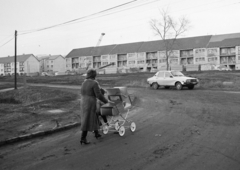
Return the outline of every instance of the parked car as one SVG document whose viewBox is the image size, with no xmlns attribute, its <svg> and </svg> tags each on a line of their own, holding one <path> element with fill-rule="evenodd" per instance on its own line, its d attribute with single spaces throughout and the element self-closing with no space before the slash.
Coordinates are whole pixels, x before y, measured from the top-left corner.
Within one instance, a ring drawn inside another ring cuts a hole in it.
<svg viewBox="0 0 240 170">
<path fill-rule="evenodd" d="M 66 75 L 76 75 L 76 71 L 72 71 L 68 70 L 64 73 L 66 73 Z"/>
<path fill-rule="evenodd" d="M 161 86 L 166 87 L 164 88 L 168 89 L 171 87 L 176 87 L 177 90 L 181 90 L 184 87 L 188 87 L 188 89 L 193 89 L 195 85 L 197 85 L 199 82 L 200 81 L 196 78 L 188 77 L 184 75 L 184 74 L 179 71 L 159 71 L 152 77 L 147 79 L 148 84 L 155 89 L 157 89 Z"/>
<path fill-rule="evenodd" d="M 46 72 L 42 72 L 41 75 L 42 76 L 54 76 L 54 75 Z"/>
</svg>

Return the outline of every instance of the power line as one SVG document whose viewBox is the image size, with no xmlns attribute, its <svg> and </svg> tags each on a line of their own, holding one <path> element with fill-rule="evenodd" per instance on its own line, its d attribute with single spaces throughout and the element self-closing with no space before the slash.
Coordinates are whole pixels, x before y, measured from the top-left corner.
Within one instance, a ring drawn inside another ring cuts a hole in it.
<svg viewBox="0 0 240 170">
<path fill-rule="evenodd" d="M 98 15 L 102 13 L 106 13 L 104 12 L 110 11 L 117 8 L 128 5 L 129 4 L 139 1 L 140 0 L 135 0 L 122 4 L 106 9 L 99 12 L 94 13 L 86 16 L 74 19 L 69 21 L 54 25 L 43 28 L 33 30 L 25 31 L 21 31 L 19 32 L 24 32 L 26 33 L 21 33 L 18 35 L 22 35 L 31 33 L 39 31 L 42 31 L 48 29 L 57 27 L 71 23 L 76 22 L 76 21 L 91 17 L 97 15 Z"/>
<path fill-rule="evenodd" d="M 95 18 L 91 18 L 89 19 L 94 19 L 100 17 L 106 16 L 107 15 L 111 15 L 111 14 L 127 10 L 141 6 L 158 1 L 160 0 L 157 0 L 149 2 L 145 1 L 147 3 L 137 5 L 137 6 L 130 7 L 126 9 L 126 8 L 121 10 L 110 12 L 112 13 L 105 14 L 104 15 L 103 11 L 107 12 L 105 11 L 113 11 L 109 9 L 118 9 L 117 7 L 121 7 L 127 4 L 128 4 L 138 1 L 136 0 L 133 1 L 130 1 L 130 2 L 113 7 L 102 11 L 98 12 L 99 14 L 102 13 L 103 13 L 101 16 L 96 16 Z M 82 18 L 87 18 L 84 21 L 85 21 L 88 20 L 87 17 L 92 16 L 98 14 L 96 13 L 83 17 L 66 22 L 65 23 L 69 23 L 73 24 L 75 23 L 84 22 L 82 21 L 78 21 Z M 209 4 L 216 3 L 221 1 L 223 0 L 218 0 L 220 1 L 216 1 L 209 3 L 201 5 L 201 6 L 205 6 Z M 7 42 L 0 46 L 1 47 L 5 45 L 10 42 L 13 38 L 7 41 Z M 62 24 L 58 24 L 54 26 L 57 27 L 57 25 L 61 26 L 61 25 L 65 24 L 63 22 Z M 190 8 L 186 8 L 178 11 L 187 10 Z M 133 26 L 123 27 L 126 28 L 127 28 L 135 26 L 134 24 Z M 231 5 L 239 3 L 238 1 L 237 3 L 229 4 L 227 5 Z M 176 2 L 175 3 L 175 4 L 181 2 L 181 0 Z M 191 7 L 191 8 L 195 8 L 200 6 L 193 6 L 195 7 Z M 51 29 L 48 27 L 44 28 L 47 29 Z M 20 35 L 26 34 L 27 34 L 27 33 L 23 33 Z M 111 30 L 112 33 L 115 30 Z M 141 24 L 136 24 L 139 25 L 143 25 Z M 41 31 L 39 30 L 35 30 L 36 31 Z M 28 32 L 28 33 L 32 33 L 33 32 Z M 141 1 L 139 2 L 144 2 L 142 1 Z M 210 9 L 213 10 L 213 8 Z M 118 28 L 117 30 L 119 30 Z M 34 29 L 33 31 L 34 33 Z M 73 22 L 74 20 L 74 23 Z"/>
<path fill-rule="evenodd" d="M 142 24 L 135 24 L 132 26 L 123 27 L 121 28 L 112 30 L 112 31 L 126 28 L 132 27 L 136 25 L 144 25 Z M 145 20 L 147 18 L 140 18 L 142 19 L 138 19 L 137 21 L 141 20 Z M 212 3 L 216 3 L 224 0 L 220 0 L 218 1 L 212 2 Z M 228 4 L 227 6 L 232 5 L 237 3 L 230 3 L 232 4 Z M 186 9 L 178 10 L 180 11 L 184 10 L 188 10 L 188 8 Z M 208 10 L 212 10 L 215 8 L 210 8 L 212 9 L 206 9 Z M 195 13 L 202 12 L 200 11 L 196 11 L 198 12 L 193 12 Z M 210 3 L 206 4 L 203 5 L 207 5 L 212 4 Z M 194 8 L 199 7 L 197 6 L 193 6 L 195 7 L 191 7 Z M 124 11 L 122 10 L 120 11 L 116 11 L 119 12 Z M 111 15 L 109 14 L 106 14 L 103 16 L 107 15 Z M 84 21 L 80 21 L 78 22 L 82 22 Z M 105 28 L 109 28 L 107 27 L 109 26 L 105 27 Z M 215 7 L 218 8 L 220 7 Z M 128 9 L 123 9 L 126 10 Z M 178 11 L 173 11 L 176 12 Z M 221 7 L 223 7 L 222 5 Z M 87 32 L 89 32 L 88 30 Z"/>
<path fill-rule="evenodd" d="M 98 16 L 96 16 L 96 17 L 83 20 L 82 20 L 72 23 L 69 24 L 74 24 L 78 23 L 83 22 L 94 19 L 106 16 L 117 13 L 131 9 L 139 7 L 145 5 L 159 1 L 160 0 L 154 0 L 154 1 L 143 4 L 142 4 L 132 7 L 125 9 L 119 10 L 121 11 L 116 11 L 111 13 L 105 14 Z"/>
<path fill-rule="evenodd" d="M 114 9 L 116 9 L 123 6 L 127 5 L 134 2 L 138 1 L 139 0 L 135 0 L 133 1 L 132 1 L 116 6 L 99 12 L 86 16 L 72 20 L 59 24 L 43 28 L 19 34 L 20 35 L 22 35 L 44 30 L 61 26 L 69 24 L 75 24 L 81 22 L 83 22 L 89 20 L 95 19 L 101 17 L 102 17 L 116 13 L 120 12 L 134 8 L 141 6 L 158 1 L 160 0 L 151 1 L 153 2 L 148 2 L 144 4 L 142 4 L 132 7 L 125 9 L 119 10 L 121 11 L 114 11 L 110 13 L 106 14 L 103 14 Z M 201 6 L 205 6 L 214 3 L 220 2 L 223 0 L 218 0 L 220 1 L 217 1 L 201 5 Z M 182 11 L 198 7 L 200 6 L 196 6 L 194 7 L 188 8 L 180 10 L 177 11 Z M 182 1 L 178 1 L 174 4 L 181 2 Z M 94 18 L 90 18 L 93 16 L 95 16 Z M 101 14 L 100 15 L 100 16 L 97 15 Z M 176 12 L 175 10 L 174 12 Z"/>
<path fill-rule="evenodd" d="M 134 26 L 139 25 L 144 25 L 142 24 L 133 24 L 135 25 L 120 28 L 118 29 L 111 29 L 110 32 L 112 32 L 126 28 L 136 27 Z M 203 5 L 206 5 L 213 3 L 216 3 L 221 1 L 223 0 L 220 0 L 206 4 Z M 228 4 L 228 5 L 232 5 L 237 3 L 233 3 L 232 4 Z M 195 7 L 191 7 L 194 8 L 199 7 L 197 6 L 193 6 Z M 208 9 L 208 10 L 212 10 L 215 8 L 210 8 L 212 9 Z M 146 4 L 140 4 L 142 5 L 137 5 L 139 6 L 144 5 Z M 189 8 L 185 9 L 181 9 L 183 10 L 187 10 Z M 124 11 L 122 10 L 120 11 L 116 11 L 119 12 Z M 90 30 L 86 32 L 92 32 Z M 107 15 L 111 15 L 109 14 L 104 14 Z M 194 13 L 200 12 L 198 11 Z M 84 21 L 80 21 L 78 22 L 82 22 Z M 147 2 L 150 3 L 152 2 Z M 126 10 L 128 9 L 123 9 Z M 142 20 L 144 19 L 139 19 Z M 154 0 L 153 2 L 155 2 Z"/>
<path fill-rule="evenodd" d="M 158 0 L 154 0 L 154 1 L 143 4 L 142 4 L 132 7 L 125 9 L 120 10 L 118 11 L 114 11 L 110 13 L 105 14 L 101 14 L 101 15 L 89 18 L 88 18 L 84 20 L 77 21 L 73 23 L 69 23 L 72 24 L 74 24 L 87 21 L 90 20 L 102 17 L 110 15 L 121 12 L 127 10 L 141 6 L 156 2 L 156 1 L 160 1 Z"/>
<path fill-rule="evenodd" d="M 6 42 L 0 46 L 0 49 L 2 47 L 14 39 L 14 37 L 13 37 Z"/>
</svg>

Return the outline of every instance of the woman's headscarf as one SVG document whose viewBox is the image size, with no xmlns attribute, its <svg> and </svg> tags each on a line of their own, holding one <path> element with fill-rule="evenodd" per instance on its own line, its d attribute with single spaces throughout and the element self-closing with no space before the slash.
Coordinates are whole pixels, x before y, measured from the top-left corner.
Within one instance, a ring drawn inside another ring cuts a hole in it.
<svg viewBox="0 0 240 170">
<path fill-rule="evenodd" d="M 94 69 L 89 69 L 87 72 L 86 80 L 87 79 L 95 79 L 95 78 L 97 74 L 96 70 Z"/>
</svg>

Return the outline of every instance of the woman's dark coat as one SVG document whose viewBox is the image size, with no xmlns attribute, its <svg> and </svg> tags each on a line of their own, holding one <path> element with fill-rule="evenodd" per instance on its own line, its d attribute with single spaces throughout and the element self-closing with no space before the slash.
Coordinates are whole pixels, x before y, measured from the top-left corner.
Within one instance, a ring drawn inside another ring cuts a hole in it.
<svg viewBox="0 0 240 170">
<path fill-rule="evenodd" d="M 81 130 L 84 131 L 91 131 L 98 130 L 99 128 L 98 118 L 96 112 L 96 103 L 97 99 L 98 99 L 103 102 L 106 103 L 109 101 L 101 94 L 99 85 L 97 81 L 93 79 L 85 79 L 85 80 L 82 85 L 81 90 Z"/>
</svg>

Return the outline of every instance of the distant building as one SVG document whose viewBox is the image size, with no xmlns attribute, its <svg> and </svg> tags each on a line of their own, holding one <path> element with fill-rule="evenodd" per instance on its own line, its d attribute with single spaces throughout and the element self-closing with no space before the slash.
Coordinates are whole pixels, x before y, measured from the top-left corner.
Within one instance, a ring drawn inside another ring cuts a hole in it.
<svg viewBox="0 0 240 170">
<path fill-rule="evenodd" d="M 48 55 L 50 56 L 45 56 L 39 57 L 40 63 L 40 72 L 49 72 L 53 73 L 58 72 L 65 72 L 66 70 L 66 62 L 65 58 L 61 55 Z"/>
<path fill-rule="evenodd" d="M 123 44 L 118 44 L 94 47 L 89 47 L 74 49 L 66 56 L 66 62 L 67 70 L 75 70 L 86 67 L 87 63 L 90 63 L 90 67 L 97 68 L 110 63 L 115 63 L 114 67 L 118 69 L 125 68 L 137 68 L 145 70 L 156 70 L 166 69 L 166 54 L 163 40 L 156 40 L 158 41 L 139 42 Z M 170 68 L 176 70 L 181 70 L 184 68 L 188 71 L 198 70 L 200 68 L 203 70 L 210 70 L 219 66 L 223 66 L 232 69 L 240 70 L 240 33 L 232 33 L 234 34 L 214 35 L 200 36 L 196 37 L 180 38 L 176 40 L 171 50 L 168 51 Z"/>
<path fill-rule="evenodd" d="M 17 74 L 22 75 L 25 73 L 27 74 L 25 75 L 38 74 L 39 72 L 39 60 L 32 54 L 24 54 L 22 55 L 18 55 L 17 57 L 16 70 Z M 8 56 L 10 57 L 6 57 L 0 58 L 0 75 L 13 75 L 15 72 L 15 57 L 13 56 Z"/>
<path fill-rule="evenodd" d="M 4 63 L 0 63 L 0 74 L 1 76 L 5 75 L 4 70 Z"/>
</svg>

